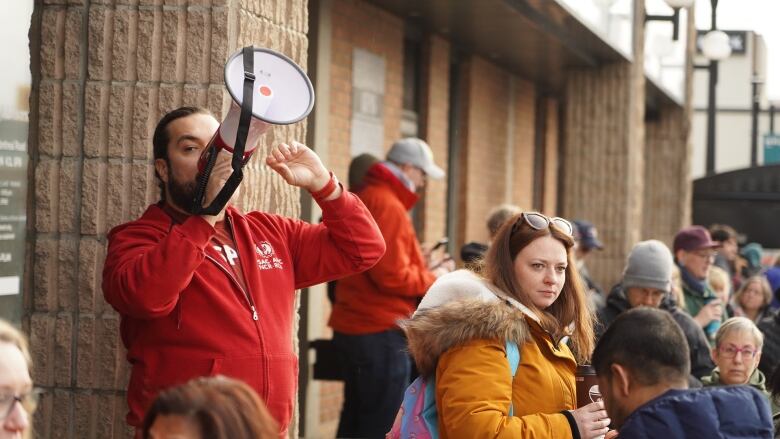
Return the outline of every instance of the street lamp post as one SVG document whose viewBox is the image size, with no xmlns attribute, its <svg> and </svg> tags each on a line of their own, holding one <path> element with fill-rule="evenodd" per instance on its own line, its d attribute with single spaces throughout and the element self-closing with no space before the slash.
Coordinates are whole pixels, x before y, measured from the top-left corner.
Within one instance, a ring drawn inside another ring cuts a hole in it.
<svg viewBox="0 0 780 439">
<path fill-rule="evenodd" d="M 758 165 L 758 117 L 760 110 L 760 96 L 758 92 L 758 86 L 764 82 L 760 78 L 755 77 L 751 79 L 752 93 L 751 122 L 751 167 L 754 167 Z"/>
<path fill-rule="evenodd" d="M 718 0 L 711 0 L 711 29 L 702 39 L 702 51 L 705 57 L 711 60 L 708 67 L 709 75 L 708 98 L 707 124 L 706 175 L 712 175 L 715 171 L 715 155 L 716 151 L 715 136 L 716 96 L 716 89 L 718 78 L 718 61 L 725 59 L 730 55 L 731 49 L 728 35 L 724 32 L 717 29 L 716 14 Z"/>
<path fill-rule="evenodd" d="M 707 115 L 707 137 L 706 160 L 706 174 L 710 175 L 714 174 L 715 168 L 715 156 L 716 152 L 715 137 L 716 95 L 716 90 L 718 71 L 718 62 L 713 60 L 709 64 L 708 100 Z"/>
</svg>

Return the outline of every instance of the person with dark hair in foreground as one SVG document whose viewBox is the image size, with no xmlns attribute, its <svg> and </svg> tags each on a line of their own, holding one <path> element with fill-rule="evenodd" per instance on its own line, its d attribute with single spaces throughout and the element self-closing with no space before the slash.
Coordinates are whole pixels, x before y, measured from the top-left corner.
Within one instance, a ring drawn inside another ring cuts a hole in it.
<svg viewBox="0 0 780 439">
<path fill-rule="evenodd" d="M 769 405 L 765 397 L 755 389 L 745 386 L 719 387 L 691 390 L 687 389 L 690 366 L 688 347 L 683 332 L 668 313 L 654 308 L 640 307 L 624 312 L 611 324 L 598 343 L 591 359 L 598 377 L 598 384 L 607 412 L 621 438 L 643 439 L 648 438 L 680 439 L 685 438 L 772 438 L 773 427 Z"/>
<path fill-rule="evenodd" d="M 251 387 L 240 381 L 221 376 L 206 378 L 196 378 L 183 385 L 169 389 L 159 394 L 146 415 L 143 425 L 143 439 L 275 439 L 279 437 L 278 426 L 257 394 Z"/>
</svg>

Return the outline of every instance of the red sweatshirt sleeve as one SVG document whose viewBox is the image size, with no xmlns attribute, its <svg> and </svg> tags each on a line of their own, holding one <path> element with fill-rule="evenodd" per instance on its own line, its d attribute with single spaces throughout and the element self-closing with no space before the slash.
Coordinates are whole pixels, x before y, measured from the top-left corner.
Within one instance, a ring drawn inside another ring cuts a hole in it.
<svg viewBox="0 0 780 439">
<path fill-rule="evenodd" d="M 180 293 L 189 284 L 195 270 L 204 260 L 206 247 L 214 233 L 213 227 L 199 216 L 192 216 L 179 225 L 174 225 L 167 234 L 149 225 L 133 224 L 121 226 L 111 232 L 109 236 L 109 244 L 103 272 L 103 290 L 105 298 L 119 313 L 137 318 L 152 318 L 166 315 L 174 309 Z"/>
<path fill-rule="evenodd" d="M 374 219 L 361 200 L 354 194 L 344 190 L 339 198 L 321 203 L 323 223 L 314 225 L 299 220 L 289 220 L 289 226 L 292 228 L 290 246 L 294 263 L 295 279 L 295 288 L 301 288 L 365 271 L 374 265 L 385 252 L 385 242 Z"/>
</svg>

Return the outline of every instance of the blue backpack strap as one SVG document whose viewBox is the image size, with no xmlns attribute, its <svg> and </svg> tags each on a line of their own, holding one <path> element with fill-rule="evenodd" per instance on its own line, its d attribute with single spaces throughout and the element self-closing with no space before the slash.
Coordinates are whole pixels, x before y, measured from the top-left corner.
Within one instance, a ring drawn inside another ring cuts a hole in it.
<svg viewBox="0 0 780 439">
<path fill-rule="evenodd" d="M 516 343 L 511 341 L 507 341 L 505 346 L 507 357 L 512 375 L 513 380 L 515 376 L 518 368 L 521 361 L 521 357 L 519 348 Z M 513 407 L 510 401 L 509 413 L 509 417 L 513 416 Z"/>
<path fill-rule="evenodd" d="M 435 372 L 428 378 L 424 398 L 424 407 L 423 412 L 421 415 L 430 434 L 432 439 L 439 439 L 438 424 L 438 414 L 435 397 L 436 382 L 435 377 Z"/>
</svg>

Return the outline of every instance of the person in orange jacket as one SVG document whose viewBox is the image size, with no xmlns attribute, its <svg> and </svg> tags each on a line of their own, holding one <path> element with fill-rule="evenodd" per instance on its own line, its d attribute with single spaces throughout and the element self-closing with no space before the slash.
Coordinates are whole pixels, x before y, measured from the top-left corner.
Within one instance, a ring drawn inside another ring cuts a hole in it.
<svg viewBox="0 0 780 439">
<path fill-rule="evenodd" d="M 573 438 L 592 439 L 606 434 L 610 421 L 600 401 L 577 408 L 575 383 L 576 364 L 588 361 L 594 344 L 592 322 L 585 291 L 573 261 L 572 250 L 574 243 L 571 224 L 560 218 L 550 218 L 535 212 L 526 212 L 514 217 L 503 225 L 489 248 L 481 275 L 463 269 L 438 278 L 425 296 L 414 316 L 401 324 L 409 340 L 409 348 L 422 376 L 435 377 L 435 393 L 440 439 L 489 437 L 496 438 Z M 520 360 L 516 375 L 512 376 L 507 354 L 507 341 L 517 344 Z"/>
<path fill-rule="evenodd" d="M 365 272 L 339 280 L 336 287 L 335 301 L 329 323 L 334 330 L 333 343 L 341 354 L 345 378 L 344 401 L 337 434 L 339 438 L 358 437 L 362 438 L 383 437 L 390 428 L 410 378 L 411 364 L 405 349 L 406 342 L 396 322 L 411 315 L 424 293 L 438 276 L 452 270 L 455 264 L 447 257 L 428 263 L 420 247 L 408 212 L 418 200 L 417 190 L 423 187 L 427 178 L 442 178 L 445 172 L 434 164 L 432 152 L 426 142 L 416 138 L 405 138 L 396 142 L 388 152 L 386 161 L 377 163 L 369 168 L 358 195 L 374 217 L 386 241 L 387 251 L 377 264 Z"/>
</svg>

